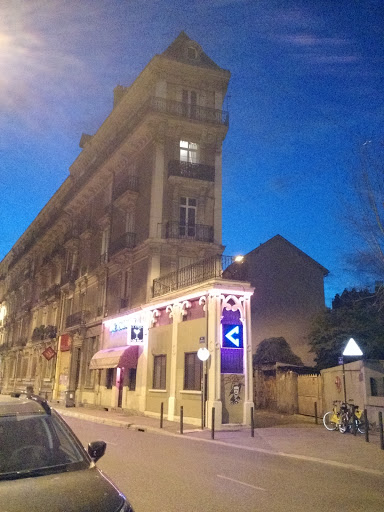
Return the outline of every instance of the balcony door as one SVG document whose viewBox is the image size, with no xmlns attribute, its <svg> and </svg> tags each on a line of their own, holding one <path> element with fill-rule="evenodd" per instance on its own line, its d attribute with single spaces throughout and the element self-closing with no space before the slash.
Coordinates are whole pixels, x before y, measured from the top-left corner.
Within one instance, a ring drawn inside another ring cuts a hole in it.
<svg viewBox="0 0 384 512">
<path fill-rule="evenodd" d="M 184 197 L 180 197 L 180 210 L 179 229 L 179 233 L 180 237 L 196 237 L 196 220 L 197 200 L 194 198 Z"/>
<path fill-rule="evenodd" d="M 182 93 L 183 113 L 186 117 L 191 118 L 193 119 L 197 117 L 197 95 L 196 91 L 190 90 L 183 90 Z"/>
</svg>

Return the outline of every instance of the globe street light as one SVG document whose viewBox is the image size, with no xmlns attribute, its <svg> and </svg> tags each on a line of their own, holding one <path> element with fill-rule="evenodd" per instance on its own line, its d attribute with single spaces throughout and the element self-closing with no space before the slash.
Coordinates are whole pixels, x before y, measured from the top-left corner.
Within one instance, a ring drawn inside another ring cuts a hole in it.
<svg viewBox="0 0 384 512">
<path fill-rule="evenodd" d="M 206 401 L 205 393 L 205 389 L 206 385 L 205 381 L 206 377 L 206 362 L 209 358 L 210 354 L 208 349 L 204 347 L 205 348 L 199 348 L 197 352 L 197 357 L 198 355 L 199 360 L 201 360 L 203 364 L 202 379 L 202 389 L 201 396 L 202 400 L 201 407 L 201 428 L 204 429 L 205 419 L 205 399 Z"/>
</svg>

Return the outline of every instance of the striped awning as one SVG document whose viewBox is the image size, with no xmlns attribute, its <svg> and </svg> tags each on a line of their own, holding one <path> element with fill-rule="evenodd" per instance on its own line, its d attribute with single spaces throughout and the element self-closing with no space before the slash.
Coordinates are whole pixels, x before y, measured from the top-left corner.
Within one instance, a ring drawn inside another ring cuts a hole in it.
<svg viewBox="0 0 384 512">
<path fill-rule="evenodd" d="M 99 351 L 94 354 L 90 362 L 90 369 L 99 369 L 123 367 L 126 368 L 136 368 L 138 357 L 138 345 L 130 345 L 132 346 L 115 347 Z"/>
</svg>

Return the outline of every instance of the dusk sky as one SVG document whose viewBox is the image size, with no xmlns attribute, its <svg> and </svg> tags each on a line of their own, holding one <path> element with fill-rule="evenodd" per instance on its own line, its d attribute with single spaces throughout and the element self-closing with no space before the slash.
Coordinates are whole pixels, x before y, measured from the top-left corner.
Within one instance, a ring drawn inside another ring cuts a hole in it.
<svg viewBox="0 0 384 512">
<path fill-rule="evenodd" d="M 79 143 L 82 132 L 94 134 L 111 110 L 114 86 L 130 85 L 155 54 L 163 52 L 183 29 L 220 66 L 231 71 L 230 87 L 224 107 L 230 114 L 229 132 L 223 146 L 223 241 L 228 255 L 245 254 L 275 235 L 280 234 L 328 269 L 330 273 L 325 282 L 327 304 L 346 287 L 365 284 L 364 277 L 348 272 L 345 256 L 354 250 L 357 243 L 348 229 L 348 205 L 353 207 L 351 177 L 357 165 L 357 156 L 367 143 L 374 144 L 384 140 L 384 0 L 108 0 L 0 0 L 0 260 L 6 254 L 69 174 L 69 167 L 80 152 Z"/>
</svg>

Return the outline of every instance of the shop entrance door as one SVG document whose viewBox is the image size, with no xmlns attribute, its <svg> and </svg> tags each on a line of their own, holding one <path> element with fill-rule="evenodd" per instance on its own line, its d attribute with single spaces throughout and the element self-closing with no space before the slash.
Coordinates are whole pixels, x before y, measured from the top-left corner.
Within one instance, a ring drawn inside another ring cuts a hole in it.
<svg viewBox="0 0 384 512">
<path fill-rule="evenodd" d="M 122 406 L 123 393 L 124 373 L 124 368 L 117 368 L 116 385 L 118 388 L 118 407 L 121 408 Z"/>
</svg>

